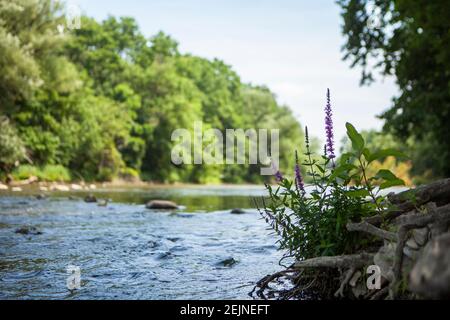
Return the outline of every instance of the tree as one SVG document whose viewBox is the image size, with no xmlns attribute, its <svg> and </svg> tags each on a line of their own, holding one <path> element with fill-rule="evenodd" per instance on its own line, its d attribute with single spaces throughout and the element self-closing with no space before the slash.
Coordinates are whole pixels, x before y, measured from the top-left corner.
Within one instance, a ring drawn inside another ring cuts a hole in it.
<svg viewBox="0 0 450 320">
<path fill-rule="evenodd" d="M 384 75 L 395 75 L 401 94 L 393 99 L 393 105 L 380 116 L 385 122 L 384 129 L 402 138 L 413 137 L 417 143 L 439 145 L 439 152 L 428 153 L 434 176 L 450 176 L 450 170 L 450 50 L 450 2 L 445 0 L 428 1 L 424 0 L 411 1 L 403 0 L 339 0 L 338 4 L 342 7 L 343 25 L 343 32 L 346 38 L 344 59 L 352 62 L 352 67 L 358 66 L 362 67 L 362 84 L 369 84 L 374 81 L 373 70 L 378 69 Z"/>
<path fill-rule="evenodd" d="M 142 97 L 142 105 L 139 114 L 138 120 L 144 128 L 144 139 L 146 143 L 146 151 L 143 161 L 142 170 L 146 172 L 149 179 L 161 181 L 176 181 L 188 176 L 181 171 L 190 170 L 185 166 L 180 169 L 173 165 L 170 158 L 172 145 L 171 135 L 174 130 L 180 128 L 192 129 L 195 121 L 201 121 L 202 115 L 200 93 L 193 82 L 189 79 L 180 75 L 177 71 L 173 59 L 167 58 L 162 62 L 157 61 L 143 72 L 139 86 Z M 176 170 L 177 174 L 170 174 Z"/>
<path fill-rule="evenodd" d="M 22 141 L 18 135 L 14 127 L 10 124 L 9 120 L 5 117 L 0 117 L 0 171 L 3 171 L 5 173 L 9 173 L 14 166 L 20 161 L 26 157 L 25 149 Z"/>
<path fill-rule="evenodd" d="M 88 17 L 82 17 L 80 29 L 68 31 L 63 35 L 59 34 L 57 26 L 64 23 L 61 6 L 57 2 L 24 0 L 0 1 L 0 115 L 6 115 L 15 134 L 7 134 L 9 140 L 21 141 L 34 165 L 43 168 L 49 165 L 68 168 L 72 177 L 89 180 L 110 180 L 121 175 L 135 176 L 139 174 L 145 179 L 166 182 L 256 182 L 261 179 L 258 168 L 254 166 L 236 165 L 232 167 L 215 165 L 174 165 L 171 161 L 171 150 L 175 143 L 171 139 L 172 132 L 179 128 L 193 129 L 194 121 L 202 121 L 204 131 L 210 128 L 227 129 L 240 128 L 244 129 L 253 128 L 281 129 L 281 142 L 282 166 L 291 171 L 293 164 L 292 150 L 299 147 L 302 133 L 299 125 L 288 108 L 280 105 L 268 88 L 255 87 L 242 83 L 237 73 L 229 66 L 219 59 L 210 60 L 178 52 L 178 42 L 162 31 L 147 39 L 141 32 L 135 20 L 128 17 L 109 17 L 100 23 Z"/>
<path fill-rule="evenodd" d="M 59 4 L 49 0 L 40 1 L 24 0 L 0 0 L 0 112 L 13 113 L 27 99 L 31 98 L 35 92 L 43 83 L 44 64 L 50 61 L 59 54 L 58 50 L 63 44 L 65 39 L 57 34 L 57 25 L 63 20 L 60 12 L 61 8 Z"/>
</svg>

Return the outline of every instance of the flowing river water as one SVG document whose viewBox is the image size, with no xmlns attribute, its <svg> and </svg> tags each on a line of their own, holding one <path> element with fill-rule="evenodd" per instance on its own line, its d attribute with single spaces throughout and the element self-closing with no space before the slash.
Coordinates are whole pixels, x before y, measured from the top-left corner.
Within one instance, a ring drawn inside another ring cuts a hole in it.
<svg viewBox="0 0 450 320">
<path fill-rule="evenodd" d="M 264 189 L 258 186 L 238 186 L 234 187 L 183 187 L 121 188 L 99 189 L 93 193 L 97 198 L 113 200 L 106 206 L 83 202 L 84 192 L 67 192 L 53 193 L 47 198 L 39 200 L 35 196 L 37 192 L 9 193 L 4 191 L 0 195 L 0 299 L 249 299 L 248 294 L 260 278 L 281 269 L 277 264 L 282 254 L 276 248 L 277 236 L 271 232 L 254 207 L 252 199 L 265 195 Z M 175 211 L 159 211 L 146 209 L 144 204 L 151 199 L 166 199 L 176 201 L 183 208 Z M 70 265 L 81 267 L 81 289 L 69 291 L 66 285 L 68 275 L 66 268 Z M 38 232 L 23 234 L 15 232 L 22 227 L 35 227 Z M 245 208 L 245 214 L 230 214 L 231 208 Z"/>
</svg>

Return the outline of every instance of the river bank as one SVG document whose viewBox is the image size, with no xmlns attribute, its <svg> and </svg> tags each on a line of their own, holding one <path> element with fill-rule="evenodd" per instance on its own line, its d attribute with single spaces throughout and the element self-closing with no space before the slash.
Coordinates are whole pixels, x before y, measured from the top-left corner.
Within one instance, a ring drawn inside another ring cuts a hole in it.
<svg viewBox="0 0 450 320">
<path fill-rule="evenodd" d="M 260 184 L 251 184 L 247 183 L 241 184 L 228 184 L 224 183 L 220 184 L 203 184 L 181 183 L 176 183 L 168 184 L 164 183 L 137 181 L 115 180 L 111 182 L 92 182 L 88 183 L 84 182 L 62 182 L 40 181 L 34 177 L 28 179 L 16 181 L 12 181 L 8 183 L 0 183 L 0 191 L 6 191 L 19 192 L 25 190 L 54 191 L 91 191 L 100 188 L 108 189 L 115 188 L 197 188 L 247 188 L 251 187 L 258 188 L 262 188 Z"/>
<path fill-rule="evenodd" d="M 450 179 L 443 179 L 402 192 L 388 194 L 389 207 L 375 215 L 346 223 L 346 229 L 350 232 L 357 232 L 366 236 L 365 240 L 373 239 L 369 247 L 362 242 L 356 250 L 343 255 L 331 256 L 319 256 L 296 261 L 284 270 L 262 278 L 255 288 L 255 295 L 261 298 L 295 299 L 305 291 L 312 291 L 327 299 L 369 299 L 374 300 L 389 299 L 450 299 Z M 291 288 L 276 289 L 276 284 L 283 282 L 291 284 Z"/>
</svg>

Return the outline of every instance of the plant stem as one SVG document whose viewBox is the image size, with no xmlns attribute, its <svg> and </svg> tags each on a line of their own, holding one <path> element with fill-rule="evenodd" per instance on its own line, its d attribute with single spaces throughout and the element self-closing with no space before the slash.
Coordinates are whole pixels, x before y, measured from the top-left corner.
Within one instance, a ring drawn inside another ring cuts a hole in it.
<svg viewBox="0 0 450 320">
<path fill-rule="evenodd" d="M 317 186 L 318 185 L 316 179 L 313 166 L 309 144 L 310 143 L 306 143 L 306 147 L 307 151 L 306 156 L 307 154 L 309 162 L 308 164 L 309 166 L 311 171 L 310 172 L 313 178 L 313 180 L 315 187 L 316 191 L 318 191 Z"/>
<path fill-rule="evenodd" d="M 373 200 L 379 212 L 383 211 L 382 210 L 380 206 L 378 204 L 375 196 L 372 191 L 373 189 L 370 183 L 367 178 L 366 173 L 365 167 L 361 159 L 361 154 L 358 159 L 360 164 L 360 167 L 362 171 L 363 178 L 368 190 L 370 196 Z"/>
</svg>

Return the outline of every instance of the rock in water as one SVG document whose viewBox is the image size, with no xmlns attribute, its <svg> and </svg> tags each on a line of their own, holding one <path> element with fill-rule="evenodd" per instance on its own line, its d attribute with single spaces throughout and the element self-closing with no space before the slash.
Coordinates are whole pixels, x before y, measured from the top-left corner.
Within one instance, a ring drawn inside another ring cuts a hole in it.
<svg viewBox="0 0 450 320">
<path fill-rule="evenodd" d="M 26 227 L 22 227 L 15 230 L 15 233 L 27 235 L 39 235 L 43 233 L 35 227 L 28 227 L 24 226 Z"/>
<path fill-rule="evenodd" d="M 175 202 L 163 200 L 152 200 L 146 204 L 146 208 L 151 209 L 177 209 L 178 207 L 178 206 Z"/>
<path fill-rule="evenodd" d="M 42 200 L 43 200 L 47 198 L 48 197 L 44 194 L 43 193 L 39 194 L 35 196 L 37 198 L 35 199 Z"/>
<path fill-rule="evenodd" d="M 181 213 L 177 213 L 175 214 L 171 214 L 174 216 L 182 218 L 191 218 L 195 216 L 193 214 Z"/>
<path fill-rule="evenodd" d="M 108 199 L 103 199 L 105 200 L 99 200 L 97 205 L 102 207 L 106 207 L 108 204 Z"/>
<path fill-rule="evenodd" d="M 84 199 L 85 202 L 89 203 L 93 203 L 97 202 L 97 198 L 94 195 L 90 194 L 91 195 L 87 195 Z"/>
<path fill-rule="evenodd" d="M 167 251 L 163 252 L 161 252 L 156 255 L 156 259 L 159 260 L 168 259 L 166 258 L 171 258 L 172 255 L 171 252 Z"/>
<path fill-rule="evenodd" d="M 245 211 L 239 208 L 234 208 L 236 209 L 233 209 L 229 212 L 232 214 L 244 214 L 245 212 Z"/>
<path fill-rule="evenodd" d="M 228 258 L 219 262 L 217 265 L 225 267 L 230 267 L 237 263 L 238 261 L 233 258 L 233 257 L 229 257 L 231 258 Z"/>
</svg>

